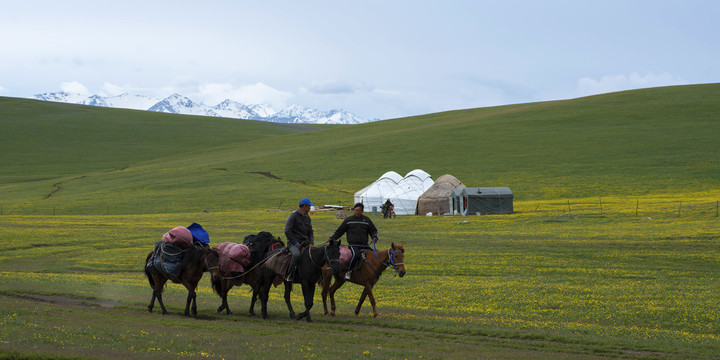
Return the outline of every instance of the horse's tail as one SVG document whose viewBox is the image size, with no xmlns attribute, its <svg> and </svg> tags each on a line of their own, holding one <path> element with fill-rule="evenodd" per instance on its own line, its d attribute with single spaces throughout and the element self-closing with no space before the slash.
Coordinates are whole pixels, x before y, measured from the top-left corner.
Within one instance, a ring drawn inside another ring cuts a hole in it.
<svg viewBox="0 0 720 360">
<path fill-rule="evenodd" d="M 150 261 L 153 254 L 153 252 L 150 252 L 147 257 L 145 262 L 144 271 L 149 282 L 150 287 L 154 289 L 155 287 L 155 283 L 152 275 L 148 269 L 147 265 L 149 261 Z"/>
</svg>

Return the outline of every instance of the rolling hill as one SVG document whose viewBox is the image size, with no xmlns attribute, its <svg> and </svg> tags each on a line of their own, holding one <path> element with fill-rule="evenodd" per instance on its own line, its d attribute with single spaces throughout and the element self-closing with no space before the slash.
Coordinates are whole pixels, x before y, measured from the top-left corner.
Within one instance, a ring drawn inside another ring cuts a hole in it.
<svg viewBox="0 0 720 360">
<path fill-rule="evenodd" d="M 636 197 L 646 195 L 715 192 L 720 174 L 720 154 L 717 137 L 720 132 L 720 83 L 645 89 L 567 100 L 461 110 L 348 126 L 301 126 L 209 117 L 176 115 L 45 102 L 13 98 L 0 98 L 0 126 L 3 140 L 0 144 L 0 205 L 4 213 L 43 214 L 56 211 L 67 214 L 189 212 L 234 209 L 292 208 L 299 197 L 310 197 L 317 204 L 351 204 L 353 194 L 389 169 L 403 174 L 420 167 L 435 178 L 450 172 L 468 186 L 510 186 L 518 200 L 585 198 L 601 196 Z"/>
</svg>

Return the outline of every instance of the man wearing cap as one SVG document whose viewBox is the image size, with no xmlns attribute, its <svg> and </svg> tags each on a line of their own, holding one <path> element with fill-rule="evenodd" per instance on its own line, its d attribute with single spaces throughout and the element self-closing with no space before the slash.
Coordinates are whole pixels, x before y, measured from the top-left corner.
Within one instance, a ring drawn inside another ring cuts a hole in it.
<svg viewBox="0 0 720 360">
<path fill-rule="evenodd" d="M 287 247 L 292 256 L 287 275 L 287 281 L 292 281 L 292 274 L 294 273 L 297 260 L 301 254 L 301 249 L 305 247 L 314 245 L 314 238 L 311 220 L 309 214 L 311 206 L 314 206 L 307 197 L 300 200 L 298 209 L 290 214 L 286 222 L 285 233 L 288 243 Z"/>
<path fill-rule="evenodd" d="M 352 257 L 350 262 L 349 269 L 353 269 L 353 264 L 357 261 L 358 255 L 362 249 L 370 249 L 368 242 L 368 238 L 372 238 L 373 242 L 377 242 L 378 231 L 376 227 L 369 217 L 363 215 L 364 207 L 363 203 L 356 203 L 353 208 L 353 215 L 348 217 L 342 222 L 327 240 L 336 240 L 347 232 L 347 242 L 352 253 Z M 345 276 L 349 279 L 349 271 Z"/>
</svg>

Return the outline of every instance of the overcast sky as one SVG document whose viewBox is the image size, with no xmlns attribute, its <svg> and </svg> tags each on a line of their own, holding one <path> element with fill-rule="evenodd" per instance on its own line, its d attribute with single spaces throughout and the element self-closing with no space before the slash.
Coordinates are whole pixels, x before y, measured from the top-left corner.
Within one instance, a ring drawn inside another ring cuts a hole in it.
<svg viewBox="0 0 720 360">
<path fill-rule="evenodd" d="M 212 106 L 227 98 L 247 104 L 266 102 L 278 109 L 293 104 L 322 109 L 342 108 L 365 118 L 385 119 L 457 109 L 570 98 L 634 88 L 720 82 L 720 1 L 683 0 L 671 1 L 655 0 L 417 1 L 282 1 L 198 0 L 48 1 L 4 1 L 0 13 L 0 96 L 23 97 L 61 90 L 98 95 L 139 94 L 163 97 L 177 93 Z"/>
</svg>

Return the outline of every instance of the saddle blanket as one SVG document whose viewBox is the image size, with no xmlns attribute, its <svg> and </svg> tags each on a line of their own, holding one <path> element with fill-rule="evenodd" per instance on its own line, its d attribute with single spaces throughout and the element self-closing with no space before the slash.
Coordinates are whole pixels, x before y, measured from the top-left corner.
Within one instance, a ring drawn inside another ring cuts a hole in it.
<svg viewBox="0 0 720 360">
<path fill-rule="evenodd" d="M 339 261 L 340 267 L 343 271 L 354 270 L 352 271 L 359 269 L 364 261 L 366 252 L 370 250 L 366 248 L 358 249 L 356 247 L 356 252 L 358 255 L 355 260 L 355 264 L 352 264 L 353 268 L 351 270 L 350 266 L 351 266 L 350 262 L 352 259 L 352 251 L 344 245 L 340 247 L 340 254 Z"/>
<path fill-rule="evenodd" d="M 286 276 L 287 271 L 291 260 L 291 255 L 284 252 L 279 251 L 273 255 L 271 255 L 265 263 L 265 267 L 273 271 L 277 275 L 273 282 L 273 286 L 278 286 Z"/>
</svg>

